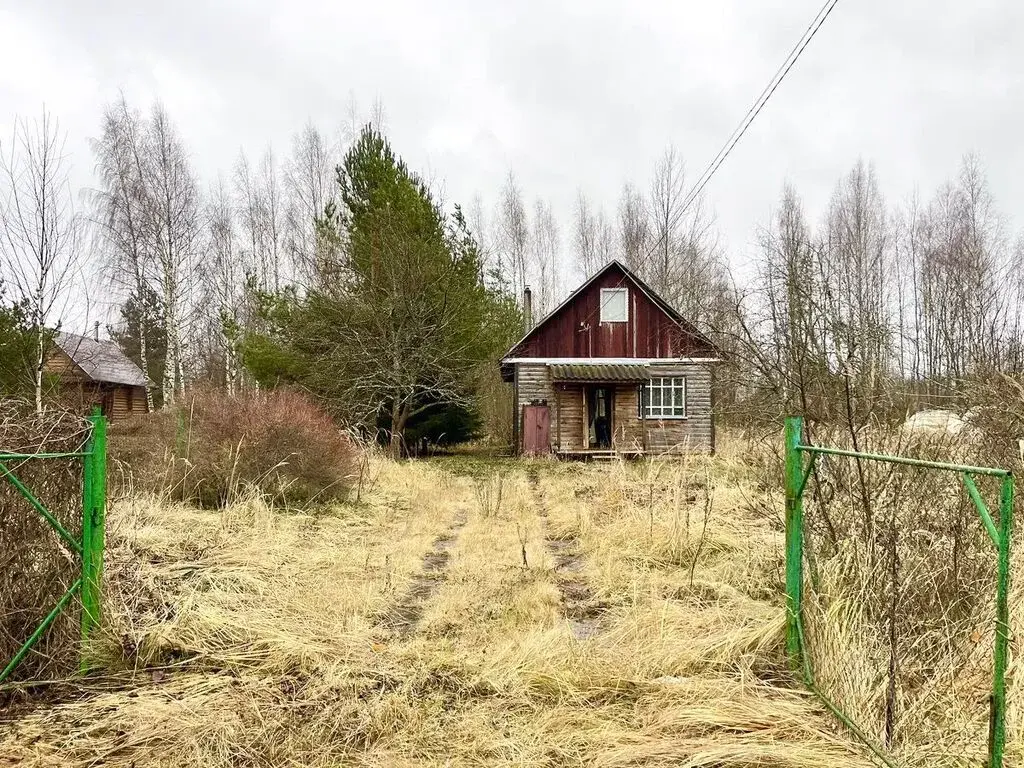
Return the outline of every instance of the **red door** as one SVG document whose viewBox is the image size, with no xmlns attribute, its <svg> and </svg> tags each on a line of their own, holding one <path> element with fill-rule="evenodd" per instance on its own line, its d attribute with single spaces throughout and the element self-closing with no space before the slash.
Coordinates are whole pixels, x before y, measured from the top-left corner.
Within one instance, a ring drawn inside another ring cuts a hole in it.
<svg viewBox="0 0 1024 768">
<path fill-rule="evenodd" d="M 547 405 L 528 405 L 524 407 L 523 424 L 523 454 L 530 456 L 536 456 L 550 453 L 550 413 Z"/>
</svg>

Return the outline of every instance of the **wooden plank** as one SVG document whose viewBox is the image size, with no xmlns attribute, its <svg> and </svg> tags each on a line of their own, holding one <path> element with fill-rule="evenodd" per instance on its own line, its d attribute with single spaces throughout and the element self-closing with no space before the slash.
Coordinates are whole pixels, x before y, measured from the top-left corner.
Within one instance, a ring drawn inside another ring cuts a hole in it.
<svg viewBox="0 0 1024 768">
<path fill-rule="evenodd" d="M 703 356 L 718 354 L 706 342 L 675 322 L 617 266 L 613 266 L 583 290 L 569 303 L 539 326 L 511 354 L 517 357 L 670 357 Z M 628 291 L 629 321 L 622 323 L 600 323 L 601 289 L 625 287 Z"/>
<path fill-rule="evenodd" d="M 561 429 L 560 398 L 561 387 L 556 386 L 554 391 L 556 422 L 556 450 L 561 450 Z"/>
<path fill-rule="evenodd" d="M 519 380 L 519 374 L 520 364 L 514 364 L 513 375 L 512 422 L 513 420 L 512 431 L 512 451 L 514 455 L 519 455 L 521 450 L 520 437 L 519 412 L 520 393 Z"/>
<path fill-rule="evenodd" d="M 647 410 L 644 406 L 644 392 L 647 385 L 641 384 L 638 393 L 638 408 L 640 412 L 641 420 L 642 448 L 646 454 L 648 447 L 647 422 L 646 412 Z"/>
<path fill-rule="evenodd" d="M 587 391 L 587 387 L 581 387 L 582 403 L 582 426 L 583 430 L 582 437 L 582 446 L 584 449 L 589 448 L 589 433 L 588 414 Z"/>
</svg>

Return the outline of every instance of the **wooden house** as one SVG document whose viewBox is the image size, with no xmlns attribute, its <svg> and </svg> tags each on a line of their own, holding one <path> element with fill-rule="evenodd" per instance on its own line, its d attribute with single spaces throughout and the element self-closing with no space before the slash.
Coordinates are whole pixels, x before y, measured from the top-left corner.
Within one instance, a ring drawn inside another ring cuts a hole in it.
<svg viewBox="0 0 1024 768">
<path fill-rule="evenodd" d="M 520 339 L 501 360 L 502 378 L 514 386 L 514 431 L 516 451 L 528 455 L 549 454 L 573 457 L 713 452 L 715 438 L 712 405 L 713 366 L 722 356 L 714 344 L 623 264 L 613 261 L 595 274 Z"/>
<path fill-rule="evenodd" d="M 115 421 L 133 414 L 148 412 L 146 389 L 149 383 L 139 366 L 126 356 L 115 342 L 57 331 L 54 335 L 53 345 L 44 365 L 44 372 L 53 379 L 57 397 L 70 407 L 86 410 L 98 404 L 106 416 Z"/>
</svg>

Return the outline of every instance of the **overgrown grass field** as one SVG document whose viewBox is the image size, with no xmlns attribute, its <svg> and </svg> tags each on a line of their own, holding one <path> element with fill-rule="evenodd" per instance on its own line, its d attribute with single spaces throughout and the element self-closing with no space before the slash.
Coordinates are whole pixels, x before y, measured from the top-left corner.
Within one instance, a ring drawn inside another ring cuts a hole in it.
<svg viewBox="0 0 1024 768">
<path fill-rule="evenodd" d="M 109 512 L 105 629 L 90 652 L 98 669 L 91 677 L 32 689 L 0 715 L 0 764 L 32 766 L 775 766 L 787 768 L 872 765 L 864 752 L 793 678 L 784 661 L 782 498 L 726 441 L 716 458 L 589 465 L 459 459 L 401 462 L 372 458 L 358 498 L 311 515 L 275 510 L 255 498 L 216 513 L 134 497 L 120 500 Z"/>
</svg>

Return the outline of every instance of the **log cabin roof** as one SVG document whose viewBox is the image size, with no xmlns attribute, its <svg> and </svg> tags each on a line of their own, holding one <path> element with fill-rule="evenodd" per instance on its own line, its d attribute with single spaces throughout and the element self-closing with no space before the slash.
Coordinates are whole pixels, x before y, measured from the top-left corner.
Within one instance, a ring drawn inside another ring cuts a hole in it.
<svg viewBox="0 0 1024 768">
<path fill-rule="evenodd" d="M 140 367 L 124 354 L 115 341 L 97 339 L 59 331 L 54 334 L 54 344 L 68 356 L 86 378 L 92 381 L 134 386 L 146 387 L 149 383 Z"/>
</svg>

